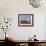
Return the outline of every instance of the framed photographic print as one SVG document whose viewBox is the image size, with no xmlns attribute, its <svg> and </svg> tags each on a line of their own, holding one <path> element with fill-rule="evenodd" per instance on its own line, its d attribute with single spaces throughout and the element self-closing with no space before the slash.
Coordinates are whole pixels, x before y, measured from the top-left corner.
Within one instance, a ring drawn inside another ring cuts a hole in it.
<svg viewBox="0 0 46 46">
<path fill-rule="evenodd" d="M 18 14 L 18 26 L 33 26 L 34 24 L 34 19 L 33 14 Z"/>
</svg>

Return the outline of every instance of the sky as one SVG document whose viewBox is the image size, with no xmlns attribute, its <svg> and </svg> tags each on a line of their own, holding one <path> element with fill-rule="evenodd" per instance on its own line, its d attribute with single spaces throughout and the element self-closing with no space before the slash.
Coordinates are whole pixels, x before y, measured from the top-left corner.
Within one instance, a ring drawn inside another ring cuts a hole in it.
<svg viewBox="0 0 46 46">
<path fill-rule="evenodd" d="M 20 16 L 20 20 L 27 20 L 28 21 L 32 19 L 32 16 L 28 15 L 30 16 L 22 15 L 24 16 Z"/>
</svg>

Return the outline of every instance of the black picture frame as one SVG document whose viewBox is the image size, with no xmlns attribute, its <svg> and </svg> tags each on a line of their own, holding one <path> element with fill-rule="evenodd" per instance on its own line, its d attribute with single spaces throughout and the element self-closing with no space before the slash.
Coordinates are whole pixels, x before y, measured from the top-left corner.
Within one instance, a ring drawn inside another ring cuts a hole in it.
<svg viewBox="0 0 46 46">
<path fill-rule="evenodd" d="M 34 15 L 32 14 L 18 14 L 18 26 L 24 26 L 29 27 L 30 25 L 30 27 L 34 25 Z"/>
</svg>

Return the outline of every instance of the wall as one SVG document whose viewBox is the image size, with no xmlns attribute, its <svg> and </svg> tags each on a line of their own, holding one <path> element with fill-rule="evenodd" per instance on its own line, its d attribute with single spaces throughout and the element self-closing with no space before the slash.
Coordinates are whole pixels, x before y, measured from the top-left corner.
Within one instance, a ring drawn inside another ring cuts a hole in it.
<svg viewBox="0 0 46 46">
<path fill-rule="evenodd" d="M 34 8 L 30 5 L 28 0 L 0 0 L 0 18 L 5 16 L 8 17 L 12 17 L 13 19 L 12 25 L 10 31 L 8 31 L 8 35 L 9 33 L 11 38 L 12 37 L 17 40 L 26 40 L 30 38 L 28 37 L 32 37 L 35 33 L 37 35 L 37 39 L 41 40 L 45 40 L 46 39 L 45 36 L 46 32 L 45 34 L 45 28 L 46 30 L 45 25 L 45 18 L 46 12 L 45 14 L 46 10 L 46 6 L 45 6 L 38 8 Z M 34 26 L 32 27 L 18 27 L 18 14 L 34 14 Z M 4 35 L 3 31 L 0 31 L 0 35 L 2 35 L 2 32 Z M 0 36 L 0 39 L 4 39 L 4 37 Z"/>
</svg>

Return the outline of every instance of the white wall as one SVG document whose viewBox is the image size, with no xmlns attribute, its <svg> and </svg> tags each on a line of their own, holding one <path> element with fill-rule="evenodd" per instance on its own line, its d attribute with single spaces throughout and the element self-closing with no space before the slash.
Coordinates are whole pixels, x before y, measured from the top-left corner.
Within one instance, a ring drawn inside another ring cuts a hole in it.
<svg viewBox="0 0 46 46">
<path fill-rule="evenodd" d="M 45 30 L 46 30 L 45 25 L 45 20 L 46 12 L 45 14 L 46 10 L 46 7 L 45 9 L 46 6 L 42 7 L 38 8 L 34 8 L 30 5 L 28 0 L 0 0 L 0 17 L 6 16 L 7 17 L 12 17 L 13 19 L 12 26 L 10 30 L 10 31 L 7 32 L 11 35 L 13 35 L 11 36 L 15 38 L 13 39 L 20 40 L 26 40 L 30 37 L 31 37 L 35 34 L 36 34 L 38 39 L 41 40 L 45 40 L 46 38 L 44 37 L 46 37 L 45 33 L 46 35 Z M 34 26 L 32 27 L 18 27 L 18 14 L 34 14 Z M 0 40 L 1 39 L 4 37 L 0 36 Z M 3 35 L 1 34 L 2 32 L 1 30 L 0 34 Z"/>
</svg>

